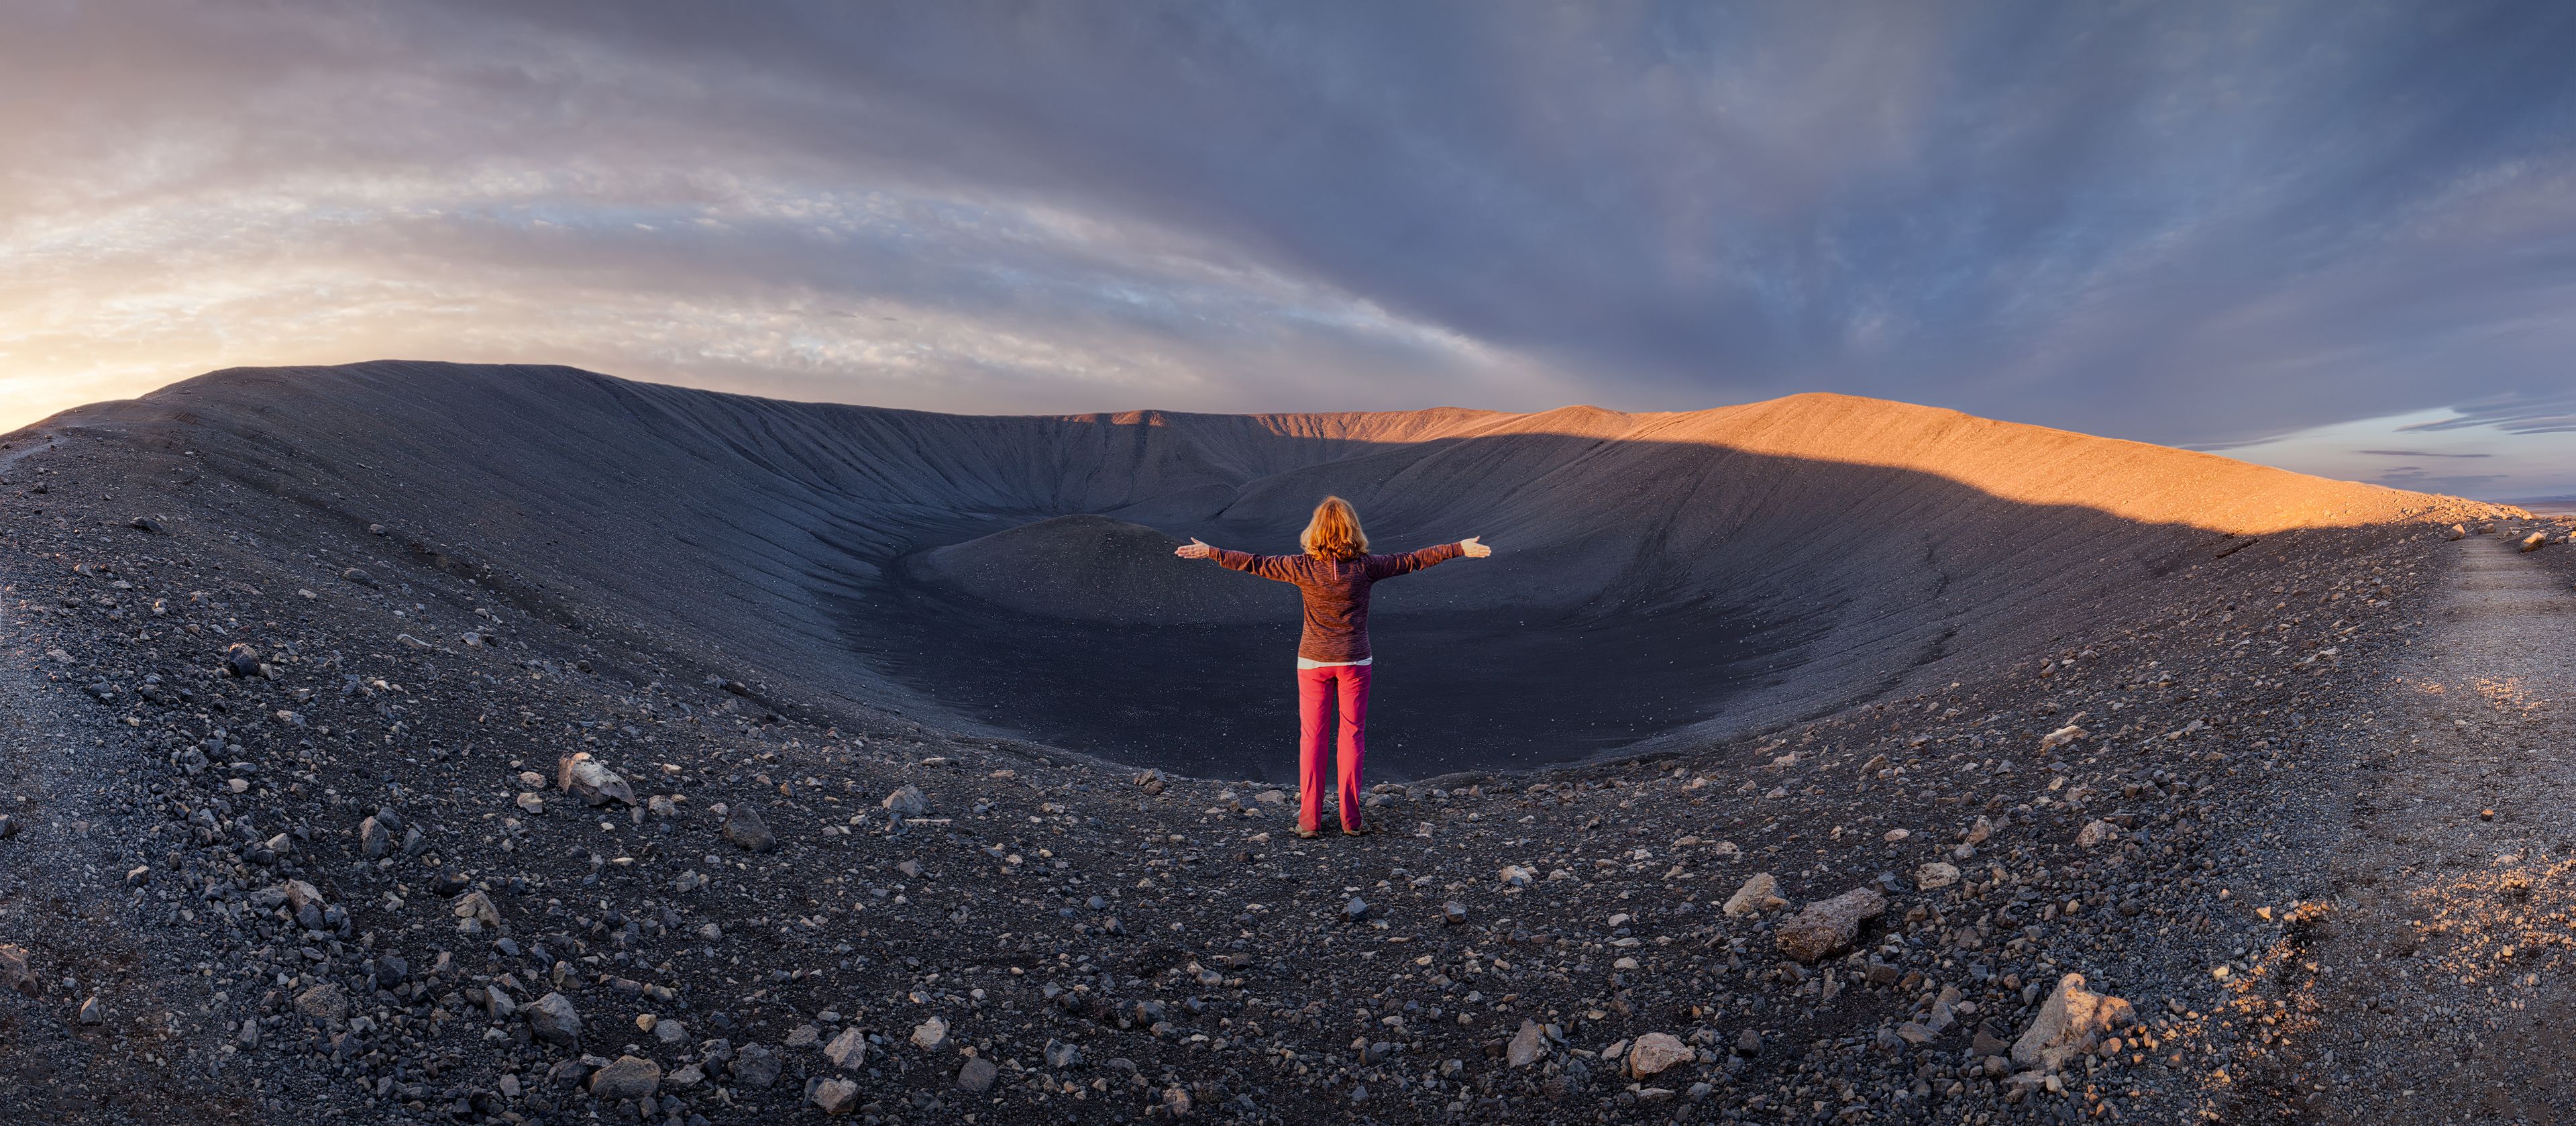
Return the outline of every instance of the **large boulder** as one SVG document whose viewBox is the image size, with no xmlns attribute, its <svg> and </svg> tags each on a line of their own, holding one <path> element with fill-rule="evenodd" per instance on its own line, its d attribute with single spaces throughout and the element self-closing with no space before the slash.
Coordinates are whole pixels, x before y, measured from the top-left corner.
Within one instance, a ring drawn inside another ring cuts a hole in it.
<svg viewBox="0 0 2576 1126">
<path fill-rule="evenodd" d="M 1847 948 L 1854 941 L 1863 922 L 1881 915 L 1886 910 L 1886 897 L 1875 888 L 1862 885 L 1831 899 L 1812 903 L 1780 924 L 1775 937 L 1777 947 L 1783 954 L 1800 962 L 1811 963 Z"/>
<path fill-rule="evenodd" d="M 2018 1066 L 2057 1071 L 2070 1059 L 2093 1051 L 2113 1032 L 2135 1021 L 2133 1009 L 2125 999 L 2088 991 L 2082 974 L 2065 974 L 2030 1026 L 2011 1048 L 2011 1059 Z"/>
</svg>

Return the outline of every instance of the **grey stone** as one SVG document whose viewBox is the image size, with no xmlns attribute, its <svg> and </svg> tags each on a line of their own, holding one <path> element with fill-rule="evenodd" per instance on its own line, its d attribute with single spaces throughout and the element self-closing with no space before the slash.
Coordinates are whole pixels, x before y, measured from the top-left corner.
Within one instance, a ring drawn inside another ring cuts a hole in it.
<svg viewBox="0 0 2576 1126">
<path fill-rule="evenodd" d="M 1883 913 L 1886 907 L 1886 897 L 1874 888 L 1862 885 L 1831 899 L 1813 903 L 1780 924 L 1775 935 L 1776 946 L 1784 954 L 1798 961 L 1812 963 L 1849 946 L 1856 937 L 1862 923 Z"/>
<path fill-rule="evenodd" d="M 622 1055 L 613 1063 L 594 1072 L 588 1081 L 588 1089 L 594 1097 L 607 1101 L 643 1099 L 658 1090 L 662 1076 L 661 1068 L 655 1062 L 630 1055 Z"/>
<path fill-rule="evenodd" d="M 1044 1047 L 1044 1058 L 1048 1067 L 1055 1069 L 1064 1069 L 1079 1066 L 1082 1058 L 1080 1048 L 1072 1043 L 1050 1039 Z"/>
<path fill-rule="evenodd" d="M 738 802 L 728 807 L 722 830 L 725 839 L 742 849 L 756 853 L 768 851 L 776 847 L 777 838 L 748 804 Z"/>
<path fill-rule="evenodd" d="M 890 793 L 882 802 L 882 806 L 896 817 L 905 819 L 929 816 L 932 808 L 925 795 L 916 786 L 907 784 Z"/>
<path fill-rule="evenodd" d="M 827 1115 L 836 1116 L 849 1114 L 857 1106 L 859 1099 L 858 1087 L 851 1081 L 839 1078 L 826 1078 L 817 1083 L 810 1094 L 810 1101 Z"/>
<path fill-rule="evenodd" d="M 967 1059 L 957 1076 L 956 1085 L 960 1090 L 979 1094 L 989 1090 L 997 1077 L 998 1070 L 994 1064 L 980 1056 Z"/>
<path fill-rule="evenodd" d="M 582 1022 L 572 1002 L 559 992 L 551 992 L 522 1008 L 530 1027 L 531 1034 L 538 1039 L 566 1045 L 577 1044 L 582 1030 Z"/>
<path fill-rule="evenodd" d="M 1511 1068 L 1522 1068 L 1530 1066 L 1545 1058 L 1548 1052 L 1544 1029 L 1526 1018 L 1507 1046 L 1506 1059 Z"/>
<path fill-rule="evenodd" d="M 738 1084 L 757 1090 L 766 1089 L 774 1084 L 780 1072 L 781 1063 L 774 1052 L 759 1044 L 748 1044 L 739 1049 L 729 1064 L 730 1072 Z"/>
</svg>

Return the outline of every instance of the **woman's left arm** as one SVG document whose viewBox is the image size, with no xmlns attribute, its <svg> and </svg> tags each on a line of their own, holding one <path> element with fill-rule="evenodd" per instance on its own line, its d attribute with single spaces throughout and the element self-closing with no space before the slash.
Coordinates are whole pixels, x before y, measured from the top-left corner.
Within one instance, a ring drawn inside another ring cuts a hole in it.
<svg viewBox="0 0 2576 1126">
<path fill-rule="evenodd" d="M 1371 578 L 1384 578 L 1416 571 L 1456 558 L 1482 558 L 1492 555 L 1492 549 L 1480 542 L 1480 537 L 1470 537 L 1460 542 L 1440 545 L 1408 553 L 1371 557 Z"/>
</svg>

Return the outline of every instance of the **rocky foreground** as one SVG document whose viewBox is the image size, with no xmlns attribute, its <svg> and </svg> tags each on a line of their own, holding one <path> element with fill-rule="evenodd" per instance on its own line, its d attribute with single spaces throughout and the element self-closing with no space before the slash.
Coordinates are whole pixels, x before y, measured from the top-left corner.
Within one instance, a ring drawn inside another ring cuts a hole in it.
<svg viewBox="0 0 2576 1126">
<path fill-rule="evenodd" d="M 1252 784 L 1138 772 L 1015 741 L 961 737 L 838 698 L 800 698 L 657 622 L 584 620 L 578 594 L 499 574 L 446 548 L 471 533 L 332 520 L 293 497 L 192 479 L 174 451 L 147 465 L 111 437 L 76 433 L 0 452 L 0 771 L 0 1119 L 109 1122 L 1031 1121 L 1788 1122 L 2248 1121 L 2303 1112 L 2310 1094 L 2276 1078 L 2280 998 L 2265 983 L 2330 888 L 2325 860 L 2373 737 L 2376 670 L 2415 641 L 2457 534 L 2566 537 L 2567 527 L 2461 505 L 2414 524 L 2297 531 L 2238 541 L 2139 587 L 2107 590 L 2013 660 L 1962 664 L 1949 690 L 1883 700 L 1714 747 L 1528 775 L 1455 775 L 1372 787 L 1366 837 L 1295 838 L 1292 794 Z"/>
</svg>

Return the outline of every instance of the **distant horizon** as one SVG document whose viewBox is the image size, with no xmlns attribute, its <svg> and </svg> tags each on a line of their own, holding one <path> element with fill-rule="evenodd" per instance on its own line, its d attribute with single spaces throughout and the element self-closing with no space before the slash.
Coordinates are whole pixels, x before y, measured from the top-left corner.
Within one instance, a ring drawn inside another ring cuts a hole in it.
<svg viewBox="0 0 2576 1126">
<path fill-rule="evenodd" d="M 1295 409 L 1196 410 L 1146 405 L 1082 408 L 1049 411 L 947 410 L 836 398 L 802 398 L 745 390 L 701 386 L 679 380 L 641 378 L 576 364 L 540 361 L 468 361 L 378 357 L 366 360 L 304 364 L 232 364 L 172 379 L 133 395 L 81 403 L 13 425 L 0 417 L 0 435 L 14 434 L 67 411 L 99 403 L 138 399 L 201 377 L 232 370 L 270 370 L 294 368 L 334 368 L 379 363 L 455 364 L 462 366 L 556 367 L 625 381 L 799 403 L 962 415 L 1053 417 L 1150 413 L 1261 416 L 1461 410 L 1527 416 L 1570 410 L 1599 410 L 1622 414 L 1683 414 L 1757 404 L 1809 394 L 1835 395 L 1959 413 L 1990 421 L 2032 426 L 2222 456 L 2308 475 L 2367 484 L 2387 484 L 2354 476 L 2315 472 L 2277 461 L 2245 456 L 2245 448 L 2174 445 L 1990 415 L 1907 399 L 1817 388 L 1795 390 L 1760 398 L 1690 407 L 1637 410 L 1586 402 L 1570 402 L 1528 409 L 1483 406 L 1460 402 L 1444 402 L 1415 407 L 1382 407 L 1347 410 Z M 2434 487 L 2391 484 L 2387 487 L 2524 507 L 2547 504 L 2576 512 L 2576 494 L 2512 496 L 2450 491 Z"/>
</svg>

